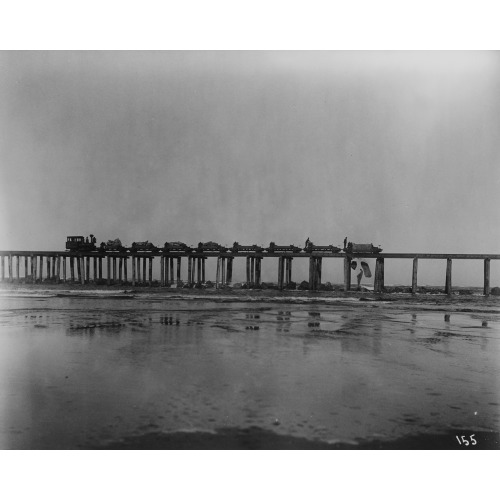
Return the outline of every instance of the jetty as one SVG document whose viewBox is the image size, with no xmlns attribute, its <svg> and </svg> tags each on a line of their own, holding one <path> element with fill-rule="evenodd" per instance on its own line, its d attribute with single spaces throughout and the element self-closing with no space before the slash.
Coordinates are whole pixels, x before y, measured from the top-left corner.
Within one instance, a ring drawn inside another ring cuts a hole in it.
<svg viewBox="0 0 500 500">
<path fill-rule="evenodd" d="M 246 259 L 246 283 L 250 286 L 262 285 L 262 259 L 277 259 L 278 288 L 283 291 L 292 281 L 292 264 L 294 259 L 309 258 L 309 290 L 319 290 L 322 282 L 322 259 L 344 259 L 344 291 L 351 291 L 351 259 L 375 259 L 374 293 L 384 292 L 385 262 L 394 259 L 412 259 L 411 276 L 411 292 L 416 295 L 418 288 L 418 261 L 431 259 L 447 261 L 444 279 L 444 293 L 452 295 L 452 260 L 483 260 L 484 295 L 490 295 L 490 261 L 500 259 L 500 254 L 447 254 L 425 253 L 343 253 L 321 252 L 304 253 L 300 251 L 286 252 L 274 252 L 252 251 L 242 252 L 220 251 L 165 251 L 159 249 L 151 252 L 101 252 L 47 251 L 0 251 L 0 278 L 1 282 L 34 284 L 49 280 L 55 283 L 98 283 L 107 285 L 128 284 L 135 286 L 152 286 L 157 283 L 164 288 L 178 283 L 193 285 L 206 282 L 206 259 L 217 259 L 215 282 L 215 287 L 223 287 L 232 284 L 234 258 Z M 187 267 L 187 280 L 181 280 L 182 261 Z M 153 281 L 153 269 L 158 270 L 158 259 L 160 280 Z"/>
</svg>

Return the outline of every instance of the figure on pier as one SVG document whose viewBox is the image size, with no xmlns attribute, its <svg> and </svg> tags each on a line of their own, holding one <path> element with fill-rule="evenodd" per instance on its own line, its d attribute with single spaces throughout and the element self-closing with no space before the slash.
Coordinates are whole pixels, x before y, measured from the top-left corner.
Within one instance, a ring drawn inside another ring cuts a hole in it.
<svg viewBox="0 0 500 500">
<path fill-rule="evenodd" d="M 361 290 L 361 280 L 363 275 L 368 278 L 371 278 L 372 274 L 369 267 L 368 263 L 359 259 L 355 259 L 351 261 L 351 268 L 354 272 L 358 268 L 358 274 L 356 275 L 357 281 L 357 291 Z"/>
</svg>

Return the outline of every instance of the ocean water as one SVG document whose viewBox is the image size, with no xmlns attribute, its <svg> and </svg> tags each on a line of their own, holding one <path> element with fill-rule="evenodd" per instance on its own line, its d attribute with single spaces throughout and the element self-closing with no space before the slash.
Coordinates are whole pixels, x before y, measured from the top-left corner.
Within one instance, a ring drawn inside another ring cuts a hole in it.
<svg viewBox="0 0 500 500">
<path fill-rule="evenodd" d="M 0 290 L 0 449 L 70 449 L 104 447 L 125 439 L 153 433 L 213 433 L 226 429 L 261 429 L 270 433 L 325 443 L 358 443 L 364 440 L 386 440 L 465 429 L 479 432 L 500 430 L 500 301 L 497 297 L 416 298 L 396 295 L 375 300 L 373 294 L 344 296 L 242 293 L 168 293 L 32 287 Z"/>
</svg>

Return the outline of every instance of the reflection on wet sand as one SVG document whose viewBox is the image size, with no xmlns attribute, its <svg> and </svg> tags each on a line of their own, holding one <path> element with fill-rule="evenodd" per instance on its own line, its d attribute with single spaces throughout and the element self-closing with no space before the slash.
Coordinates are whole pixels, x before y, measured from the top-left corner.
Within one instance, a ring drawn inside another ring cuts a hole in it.
<svg viewBox="0 0 500 500">
<path fill-rule="evenodd" d="M 95 448 L 152 433 L 194 433 L 225 434 L 221 429 L 253 429 L 254 443 L 262 436 L 288 437 L 299 446 L 361 446 L 366 442 L 401 440 L 410 435 L 450 434 L 450 429 L 498 431 L 500 420 L 499 373 L 499 314 L 494 310 L 471 307 L 469 312 L 435 310 L 426 307 L 416 311 L 402 304 L 341 301 L 334 304 L 211 303 L 206 301 L 142 300 L 89 301 L 62 298 L 19 300 L 14 307 L 1 311 L 0 360 L 0 389 L 4 402 L 0 424 L 1 448 Z M 250 448 L 252 438 L 246 433 L 244 440 Z"/>
</svg>

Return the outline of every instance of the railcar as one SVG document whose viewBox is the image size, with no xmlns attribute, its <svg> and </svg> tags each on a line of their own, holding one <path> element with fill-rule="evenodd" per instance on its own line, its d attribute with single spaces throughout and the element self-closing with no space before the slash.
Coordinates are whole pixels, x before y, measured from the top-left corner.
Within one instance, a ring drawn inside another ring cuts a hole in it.
<svg viewBox="0 0 500 500">
<path fill-rule="evenodd" d="M 133 242 L 131 248 L 130 247 L 130 252 L 144 251 L 148 251 L 150 252 L 160 250 L 155 245 L 147 240 L 146 241 L 140 242 Z"/>
<path fill-rule="evenodd" d="M 186 244 L 182 242 L 178 241 L 176 242 L 165 242 L 163 249 L 164 252 L 186 252 L 191 253 L 194 249 L 190 247 Z"/>
<path fill-rule="evenodd" d="M 198 252 L 223 252 L 227 251 L 227 248 L 215 242 L 211 241 L 205 243 L 199 242 L 197 249 Z"/>
<path fill-rule="evenodd" d="M 362 244 L 349 242 L 344 248 L 344 252 L 349 254 L 362 253 L 371 253 L 376 254 L 381 252 L 382 248 L 378 246 L 373 245 L 372 243 L 366 244 Z"/>
<path fill-rule="evenodd" d="M 319 252 L 326 252 L 337 253 L 341 251 L 341 248 L 337 247 L 333 245 L 315 245 L 311 242 L 308 242 L 308 243 L 304 249 L 304 251 L 308 253 Z"/>
<path fill-rule="evenodd" d="M 234 243 L 231 249 L 232 253 L 245 252 L 254 252 L 259 253 L 263 251 L 263 247 L 260 246 L 255 244 L 253 245 L 240 245 L 238 242 L 234 242 Z"/>
<path fill-rule="evenodd" d="M 121 240 L 117 238 L 113 240 L 109 240 L 106 242 L 101 242 L 99 250 L 102 252 L 125 252 L 128 250 L 122 245 Z"/>
<path fill-rule="evenodd" d="M 279 252 L 294 253 L 299 253 L 303 250 L 302 249 L 293 245 L 285 246 L 280 245 L 276 245 L 275 242 L 270 242 L 270 243 L 269 247 L 264 250 L 269 253 Z"/>
</svg>

